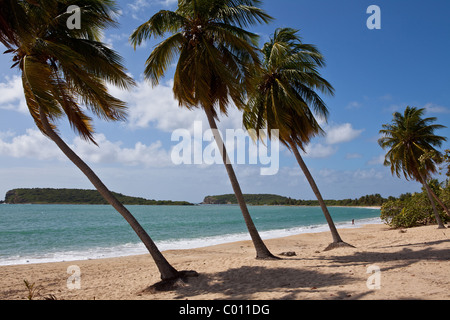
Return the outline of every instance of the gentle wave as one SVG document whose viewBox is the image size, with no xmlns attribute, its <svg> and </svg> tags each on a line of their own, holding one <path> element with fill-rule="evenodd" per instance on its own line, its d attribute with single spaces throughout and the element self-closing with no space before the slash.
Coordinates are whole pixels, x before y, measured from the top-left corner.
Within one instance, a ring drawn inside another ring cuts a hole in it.
<svg viewBox="0 0 450 320">
<path fill-rule="evenodd" d="M 17 255 L 5 257 L 0 257 L 0 265 L 12 265 L 56 262 L 101 259 L 146 254 L 148 251 L 142 243 L 127 243 L 122 245 L 107 247 L 94 247 L 83 250 L 59 251 L 34 254 L 27 256 L 23 256 Z M 239 241 L 250 240 L 248 233 L 237 233 L 191 239 L 176 239 L 157 242 L 156 244 L 161 251 L 174 250 L 192 249 Z M 275 230 L 261 231 L 260 234 L 263 239 L 272 239 L 307 233 L 316 233 L 329 231 L 328 224 L 321 224 L 319 225 L 304 226 Z M 357 219 L 353 222 L 344 222 L 336 223 L 337 229 L 350 228 L 358 228 L 368 224 L 379 224 L 383 223 L 380 218 Z"/>
</svg>

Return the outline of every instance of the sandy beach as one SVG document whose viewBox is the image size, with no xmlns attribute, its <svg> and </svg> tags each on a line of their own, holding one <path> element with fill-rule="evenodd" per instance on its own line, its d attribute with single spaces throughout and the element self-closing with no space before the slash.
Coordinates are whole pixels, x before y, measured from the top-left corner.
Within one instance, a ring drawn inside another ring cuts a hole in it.
<svg viewBox="0 0 450 320">
<path fill-rule="evenodd" d="M 281 256 L 282 260 L 270 261 L 256 260 L 252 243 L 246 241 L 189 250 L 167 251 L 163 253 L 174 267 L 180 270 L 196 270 L 199 275 L 173 291 L 152 293 L 142 291 L 159 280 L 159 274 L 150 256 L 146 255 L 108 259 L 8 266 L 0 266 L 0 299 L 27 299 L 28 291 L 24 284 L 24 279 L 39 288 L 33 299 L 40 300 L 51 295 L 58 300 L 118 300 L 154 300 L 193 299 L 200 300 L 223 299 L 252 300 L 365 299 L 423 299 L 427 300 L 450 299 L 450 280 L 448 276 L 450 269 L 450 230 L 429 226 L 400 230 L 392 230 L 381 224 L 339 230 L 342 239 L 357 248 L 341 248 L 329 251 L 323 251 L 332 238 L 329 232 L 304 234 L 265 241 L 271 252 L 277 255 L 283 252 L 295 252 L 295 256 Z M 69 282 L 74 286 L 79 283 L 79 289 L 68 290 L 68 279 L 71 275 L 67 273 L 69 266 L 76 266 L 80 272 L 80 277 Z"/>
</svg>

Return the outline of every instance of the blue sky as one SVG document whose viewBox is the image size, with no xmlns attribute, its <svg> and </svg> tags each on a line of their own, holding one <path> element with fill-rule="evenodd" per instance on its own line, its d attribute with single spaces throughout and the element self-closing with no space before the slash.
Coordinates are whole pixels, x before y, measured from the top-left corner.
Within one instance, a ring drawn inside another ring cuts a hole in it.
<svg viewBox="0 0 450 320">
<path fill-rule="evenodd" d="M 328 199 L 356 198 L 368 194 L 379 193 L 386 196 L 421 190 L 418 184 L 391 176 L 390 170 L 382 165 L 384 151 L 376 144 L 382 124 L 390 122 L 394 111 L 402 111 L 408 105 L 427 109 L 427 116 L 437 117 L 440 124 L 450 124 L 450 22 L 448 18 L 450 3 L 446 0 L 417 1 L 413 0 L 280 0 L 276 1 L 266 0 L 262 6 L 276 19 L 270 24 L 251 29 L 261 36 L 261 46 L 278 27 L 290 27 L 299 29 L 304 42 L 317 45 L 328 61 L 321 74 L 335 87 L 335 97 L 323 97 L 330 111 L 328 123 L 323 125 L 328 135 L 313 140 L 308 147 L 305 159 L 324 197 Z M 175 9 L 177 0 L 122 0 L 118 2 L 121 12 L 118 28 L 107 30 L 103 40 L 123 56 L 125 65 L 139 85 L 130 92 L 123 92 L 111 87 L 111 92 L 128 103 L 129 109 L 128 121 L 123 123 L 107 123 L 100 120 L 95 121 L 99 147 L 89 145 L 77 138 L 64 120 L 59 123 L 60 133 L 82 158 L 86 160 L 111 190 L 130 195 L 154 199 L 186 200 L 200 203 L 206 195 L 233 193 L 223 165 L 175 165 L 170 161 L 171 150 L 178 143 L 171 140 L 172 132 L 177 129 L 192 130 L 194 121 L 202 121 L 205 131 L 207 126 L 202 110 L 190 111 L 180 109 L 171 94 L 171 72 L 158 87 L 153 88 L 142 79 L 142 72 L 145 61 L 157 41 L 153 40 L 134 51 L 127 38 L 135 28 L 161 9 Z M 9 69 L 12 57 L 0 54 L 0 200 L 8 189 L 23 187 L 93 188 L 87 179 L 68 161 L 52 143 L 38 132 L 26 110 L 18 71 Z M 292 154 L 282 147 L 280 151 L 280 170 L 275 176 L 261 176 L 258 165 L 234 165 L 244 193 L 273 193 L 300 199 L 315 199 Z M 370 5 L 378 5 L 381 10 L 381 29 L 369 30 L 365 24 L 370 15 L 365 12 Z M 241 114 L 230 107 L 229 118 L 221 118 L 219 127 L 223 130 L 241 127 Z M 450 129 L 442 129 L 437 134 L 449 137 Z M 447 142 L 442 149 L 450 148 Z"/>
</svg>

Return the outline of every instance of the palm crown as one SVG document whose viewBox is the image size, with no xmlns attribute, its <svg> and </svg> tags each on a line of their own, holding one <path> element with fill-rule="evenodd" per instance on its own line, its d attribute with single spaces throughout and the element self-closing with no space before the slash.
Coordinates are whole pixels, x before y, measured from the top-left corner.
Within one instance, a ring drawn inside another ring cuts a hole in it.
<svg viewBox="0 0 450 320">
<path fill-rule="evenodd" d="M 271 18 L 264 11 L 256 6 L 261 1 L 253 0 L 184 0 L 179 2 L 178 9 L 174 11 L 161 10 L 145 23 L 135 30 L 131 37 L 132 44 L 136 47 L 146 38 L 163 36 L 167 32 L 173 34 L 154 48 L 146 62 L 145 75 L 154 85 L 158 84 L 160 79 L 176 57 L 179 56 L 174 78 L 174 94 L 180 105 L 190 108 L 199 107 L 212 109 L 213 114 L 217 117 L 216 106 L 224 115 L 231 100 L 239 108 L 243 108 L 247 91 L 252 89 L 251 76 L 253 70 L 258 63 L 258 51 L 256 47 L 258 36 L 243 29 L 243 27 L 261 22 L 268 22 Z"/>
<path fill-rule="evenodd" d="M 126 74 L 119 55 L 99 42 L 102 28 L 115 24 L 111 16 L 115 9 L 112 1 L 98 0 L 47 0 L 39 1 L 21 2 L 22 21 L 11 19 L 17 32 L 8 51 L 13 54 L 14 66 L 18 66 L 22 72 L 22 81 L 28 108 L 38 127 L 45 133 L 42 127 L 40 115 L 41 110 L 51 119 L 53 128 L 55 128 L 54 120 L 66 115 L 72 127 L 84 138 L 94 142 L 91 119 L 80 105 L 84 105 L 97 116 L 107 120 L 122 120 L 125 116 L 125 103 L 115 98 L 108 93 L 105 80 L 119 87 L 128 88 L 135 82 Z M 81 8 L 81 29 L 67 29 L 66 22 L 70 14 L 66 12 L 68 5 L 76 5 Z"/>
<path fill-rule="evenodd" d="M 334 94 L 334 89 L 326 80 L 321 77 L 318 68 L 325 65 L 324 58 L 315 46 L 303 43 L 296 30 L 289 28 L 282 28 L 276 30 L 272 38 L 262 47 L 262 54 L 264 59 L 262 69 L 258 70 L 258 89 L 251 94 L 244 115 L 244 126 L 248 129 L 267 129 L 270 137 L 272 129 L 279 129 L 279 140 L 289 148 L 294 144 L 303 150 L 305 145 L 315 136 L 324 133 L 316 119 L 314 113 L 326 120 L 328 115 L 328 110 L 324 102 L 316 92 L 316 90 L 329 94 Z"/>
<path fill-rule="evenodd" d="M 385 124 L 380 132 L 384 136 L 378 140 L 380 146 L 384 149 L 389 148 L 385 158 L 385 166 L 391 166 L 391 172 L 399 177 L 403 174 L 407 180 L 412 179 L 425 183 L 422 178 L 427 179 L 437 170 L 436 165 L 431 158 L 426 159 L 422 164 L 419 164 L 419 158 L 427 152 L 434 151 L 439 154 L 435 147 L 440 147 L 446 138 L 434 134 L 435 130 L 446 127 L 432 123 L 436 121 L 435 117 L 423 118 L 425 110 L 407 106 L 403 114 L 398 112 L 394 113 L 393 121 L 389 124 Z"/>
</svg>

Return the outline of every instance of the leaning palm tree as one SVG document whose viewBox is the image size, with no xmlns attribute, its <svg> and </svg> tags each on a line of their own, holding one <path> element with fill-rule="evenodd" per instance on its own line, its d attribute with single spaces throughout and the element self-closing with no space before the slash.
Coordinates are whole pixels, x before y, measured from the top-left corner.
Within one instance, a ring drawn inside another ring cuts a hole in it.
<svg viewBox="0 0 450 320">
<path fill-rule="evenodd" d="M 436 124 L 432 124 L 436 121 L 436 117 L 423 118 L 425 110 L 407 106 L 403 114 L 397 112 L 393 114 L 393 121 L 389 124 L 383 124 L 383 129 L 379 131 L 382 136 L 378 141 L 380 146 L 384 149 L 388 149 L 384 164 L 391 167 L 391 174 L 395 174 L 400 178 L 402 174 L 407 180 L 412 179 L 422 184 L 426 191 L 432 206 L 439 229 L 445 227 L 434 203 L 431 189 L 427 182 L 437 170 L 435 162 L 430 158 L 424 158 L 421 164 L 419 160 L 426 152 L 433 152 L 436 154 L 440 154 L 434 147 L 440 147 L 447 138 L 434 134 L 435 130 L 446 127 Z"/>
<path fill-rule="evenodd" d="M 21 1 L 22 21 L 15 20 L 12 25 L 25 24 L 31 26 L 24 35 L 21 28 L 15 29 L 15 41 L 11 42 L 14 65 L 18 67 L 21 73 L 24 92 L 29 111 L 40 131 L 54 142 L 61 150 L 86 176 L 99 192 L 127 221 L 151 254 L 161 274 L 162 281 L 183 276 L 169 264 L 147 233 L 133 216 L 113 195 L 94 172 L 90 168 L 58 135 L 56 121 L 61 117 L 66 116 L 72 128 L 85 140 L 95 143 L 92 120 L 86 113 L 85 108 L 103 119 L 111 121 L 123 120 L 126 116 L 124 103 L 109 94 L 106 85 L 106 81 L 126 90 L 134 85 L 134 81 L 126 74 L 119 55 L 98 41 L 103 28 L 116 24 L 111 15 L 116 9 L 114 1 L 104 0 L 35 0 L 27 2 Z M 69 30 L 66 25 L 67 16 L 66 11 L 69 5 L 78 5 L 81 9 L 81 29 Z"/>
<path fill-rule="evenodd" d="M 165 33 L 171 33 L 169 37 L 156 46 L 146 61 L 145 76 L 155 87 L 175 58 L 179 57 L 174 76 L 173 92 L 180 105 L 189 109 L 200 108 L 204 110 L 218 146 L 243 216 L 256 250 L 256 258 L 261 259 L 274 258 L 263 242 L 251 218 L 233 168 L 228 158 L 224 143 L 217 129 L 216 121 L 219 111 L 226 115 L 231 100 L 239 110 L 243 108 L 246 94 L 252 87 L 251 77 L 252 71 L 259 63 L 256 45 L 258 36 L 243 29 L 247 26 L 270 21 L 271 17 L 258 7 L 260 0 L 180 0 L 176 11 L 161 10 L 133 32 L 130 39 L 135 48 L 148 38 L 155 37 L 163 37 Z"/>
<path fill-rule="evenodd" d="M 272 138 L 272 131 L 277 130 L 279 140 L 294 153 L 296 159 L 318 200 L 332 234 L 333 241 L 325 250 L 349 245 L 342 241 L 320 192 L 311 174 L 301 156 L 299 150 L 305 151 L 305 147 L 314 136 L 324 133 L 315 117 L 313 111 L 322 118 L 326 120 L 328 113 L 327 106 L 315 91 L 316 90 L 329 94 L 335 93 L 333 87 L 319 75 L 318 68 L 324 66 L 324 58 L 315 46 L 303 43 L 296 30 L 289 28 L 279 28 L 274 33 L 273 37 L 262 47 L 263 66 L 257 73 L 258 81 L 257 88 L 249 98 L 248 105 L 243 116 L 244 126 L 256 134 L 256 138 L 262 138 L 260 129 L 266 129 L 268 136 Z"/>
</svg>

